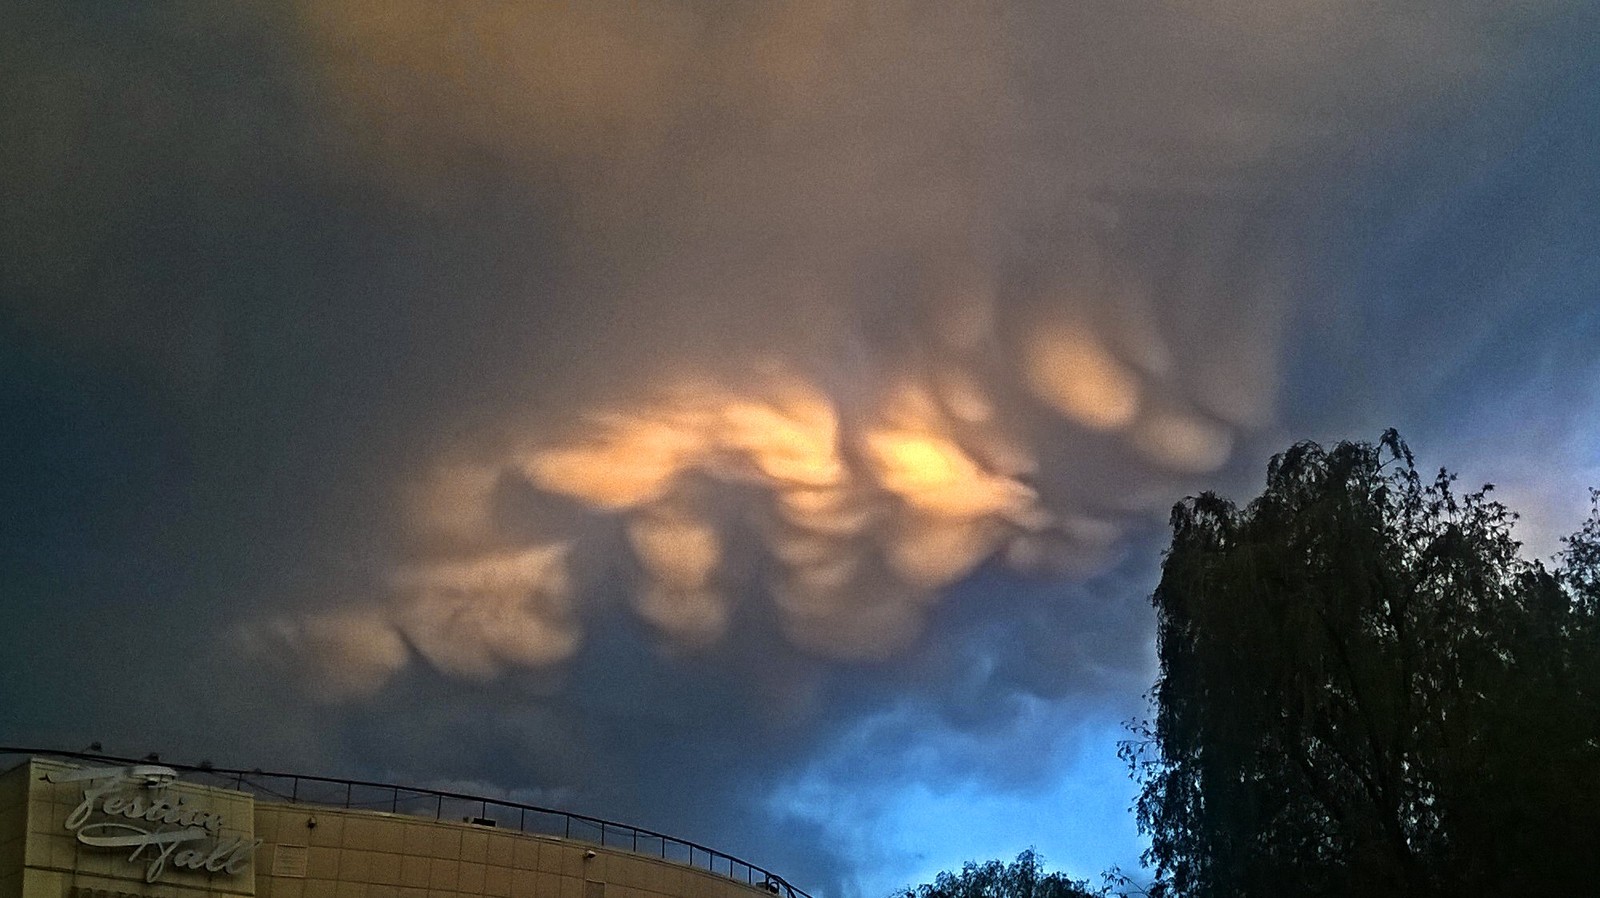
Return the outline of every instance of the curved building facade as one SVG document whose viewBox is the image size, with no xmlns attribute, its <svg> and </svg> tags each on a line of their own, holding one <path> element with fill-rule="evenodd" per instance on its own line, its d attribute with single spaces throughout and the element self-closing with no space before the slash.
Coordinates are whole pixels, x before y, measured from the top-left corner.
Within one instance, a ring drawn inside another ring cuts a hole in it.
<svg viewBox="0 0 1600 898">
<path fill-rule="evenodd" d="M 0 898 L 578 898 L 748 898 L 758 894 L 810 898 L 762 868 L 699 845 L 643 829 L 553 810 L 451 793 L 356 781 L 171 766 L 89 756 L 57 757 L 33 756 L 0 775 Z"/>
</svg>

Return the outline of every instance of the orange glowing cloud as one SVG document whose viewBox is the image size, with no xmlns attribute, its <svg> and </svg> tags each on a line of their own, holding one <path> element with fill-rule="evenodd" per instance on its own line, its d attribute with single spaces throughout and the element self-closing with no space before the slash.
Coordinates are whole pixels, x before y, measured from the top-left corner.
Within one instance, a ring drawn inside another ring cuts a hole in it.
<svg viewBox="0 0 1600 898">
<path fill-rule="evenodd" d="M 1035 396 L 1075 422 L 1094 430 L 1119 430 L 1130 424 L 1138 414 L 1141 400 L 1139 383 L 1134 373 L 1120 362 L 1086 331 L 1062 327 L 1048 327 L 1034 334 L 1028 341 L 1025 351 L 1025 378 Z"/>
<path fill-rule="evenodd" d="M 629 521 L 627 535 L 636 555 L 654 578 L 665 585 L 682 589 L 701 589 L 707 586 L 720 560 L 721 552 L 720 541 L 714 529 L 706 523 L 681 514 L 646 514 Z"/>
<path fill-rule="evenodd" d="M 674 647 L 698 649 L 714 643 L 725 633 L 729 621 L 730 609 L 726 594 L 714 589 L 680 589 L 656 583 L 648 585 L 634 597 L 633 606 L 641 617 L 671 639 Z"/>
<path fill-rule="evenodd" d="M 659 499 L 667 493 L 673 479 L 692 465 L 707 451 L 699 425 L 670 417 L 663 420 L 641 419 L 608 419 L 597 422 L 598 437 L 581 444 L 539 451 L 524 459 L 523 469 L 531 481 L 550 491 L 568 495 L 605 509 L 615 510 L 633 507 Z"/>
<path fill-rule="evenodd" d="M 662 499 L 675 478 L 691 470 L 701 470 L 730 479 L 751 479 L 810 487 L 826 487 L 838 482 L 844 470 L 837 448 L 837 422 L 831 406 L 810 388 L 790 383 L 779 387 L 773 400 L 756 399 L 703 386 L 682 386 L 659 403 L 625 412 L 594 416 L 592 435 L 574 445 L 545 448 L 532 453 L 523 461 L 526 474 L 541 487 L 612 510 L 634 507 Z"/>
<path fill-rule="evenodd" d="M 878 510 L 863 496 L 855 484 L 847 484 L 841 487 L 830 489 L 793 488 L 781 490 L 777 495 L 777 512 L 783 520 L 799 529 L 820 534 L 843 537 L 862 531 L 870 525 Z"/>
<path fill-rule="evenodd" d="M 905 522 L 886 548 L 886 556 L 891 568 L 907 583 L 925 590 L 933 590 L 957 580 L 968 573 L 993 552 L 1004 533 L 992 519 L 958 520 L 931 518 L 919 518 Z"/>
<path fill-rule="evenodd" d="M 917 510 L 942 517 L 971 518 L 989 515 L 1014 515 L 1029 507 L 1036 497 L 1031 490 L 1014 480 L 982 471 L 969 456 L 950 440 L 928 434 L 894 430 L 871 431 L 866 437 L 866 449 L 874 464 L 874 474 L 884 487 Z"/>
<path fill-rule="evenodd" d="M 1051 509 L 1022 477 L 1037 470 L 1037 459 L 992 393 L 994 370 L 952 358 L 931 371 L 902 377 L 873 401 L 857 396 L 848 416 L 821 386 L 796 376 L 766 372 L 737 387 L 705 380 L 681 380 L 633 401 L 591 410 L 565 438 L 529 438 L 513 448 L 441 463 L 409 492 L 414 521 L 436 557 L 394 575 L 392 605 L 357 615 L 313 617 L 292 637 L 322 658 L 337 694 L 368 694 L 415 655 L 453 676 L 482 679 L 512 668 L 543 668 L 566 661 L 579 646 L 582 585 L 571 582 L 573 541 L 507 550 L 493 513 L 496 491 L 518 480 L 616 518 L 641 577 L 628 602 L 669 651 L 700 651 L 726 636 L 736 601 L 770 600 L 785 635 L 800 648 L 835 658 L 884 658 L 918 637 L 931 604 L 990 558 L 1036 571 L 1084 570 L 1104 562 L 1121 527 L 1111 519 Z M 1038 331 L 1023 353 L 1023 385 L 1072 423 L 1123 441 L 1155 467 L 1173 471 L 1210 471 L 1227 460 L 1233 433 L 1186 402 L 1160 370 L 1125 366 L 1102 339 L 1082 328 L 1058 326 Z M 765 558 L 756 567 L 730 550 L 756 535 Z M 733 491 L 705 490 L 707 480 L 737 485 Z M 723 529 L 731 520 L 748 529 L 738 538 Z M 755 502 L 755 507 L 728 508 L 726 502 Z"/>
<path fill-rule="evenodd" d="M 857 645 L 850 654 L 869 654 L 860 635 L 839 636 L 847 621 L 873 621 L 872 629 L 905 637 L 916 630 L 917 610 L 995 551 L 1009 532 L 1049 522 L 1033 490 L 1010 476 L 989 470 L 951 434 L 948 412 L 970 426 L 992 408 L 976 381 L 957 372 L 944 380 L 959 387 L 955 411 L 934 400 L 932 391 L 911 383 L 894 392 L 869 420 L 846 435 L 833 403 L 815 387 L 793 378 L 776 378 L 738 392 L 706 383 L 683 382 L 652 401 L 591 416 L 591 430 L 572 441 L 534 449 L 519 456 L 518 468 L 538 486 L 625 517 L 625 533 L 648 581 L 634 603 L 639 614 L 680 645 L 702 645 L 720 636 L 728 621 L 728 599 L 718 588 L 718 571 L 725 563 L 722 538 L 707 518 L 686 512 L 676 487 L 690 473 L 754 486 L 771 498 L 767 550 L 781 567 L 780 606 L 797 630 L 815 636 L 832 631 L 832 643 Z M 894 577 L 892 589 L 869 588 L 862 577 Z M 891 613 L 882 602 L 908 606 Z"/>
<path fill-rule="evenodd" d="M 832 406 L 813 390 L 790 385 L 775 403 L 732 401 L 725 407 L 718 423 L 723 432 L 717 442 L 735 451 L 748 454 L 761 473 L 777 483 L 813 488 L 825 488 L 837 485 L 846 471 L 838 453 L 838 422 Z"/>
<path fill-rule="evenodd" d="M 580 632 L 572 608 L 564 545 L 554 545 L 420 566 L 399 573 L 395 585 L 404 599 L 398 613 L 399 628 L 435 668 L 477 680 L 492 677 L 507 667 L 544 667 L 567 659 L 578 646 Z"/>
</svg>

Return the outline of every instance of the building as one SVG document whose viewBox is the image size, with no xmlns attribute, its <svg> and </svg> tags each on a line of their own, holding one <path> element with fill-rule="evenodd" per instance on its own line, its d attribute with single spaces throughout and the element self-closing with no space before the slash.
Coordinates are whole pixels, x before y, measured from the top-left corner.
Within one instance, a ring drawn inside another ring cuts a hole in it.
<svg viewBox="0 0 1600 898">
<path fill-rule="evenodd" d="M 810 898 L 768 871 L 728 855 L 656 832 L 570 813 L 481 797 L 362 781 L 210 768 L 187 768 L 90 755 L 34 753 L 0 776 L 0 898 L 525 898 L 749 898 L 760 893 Z"/>
</svg>

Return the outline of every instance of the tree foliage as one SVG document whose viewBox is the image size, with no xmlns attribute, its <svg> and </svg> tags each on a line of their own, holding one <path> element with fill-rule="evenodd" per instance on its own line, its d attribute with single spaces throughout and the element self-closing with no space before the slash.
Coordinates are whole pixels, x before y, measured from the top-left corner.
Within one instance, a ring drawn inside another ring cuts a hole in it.
<svg viewBox="0 0 1600 898">
<path fill-rule="evenodd" d="M 982 864 L 967 862 L 959 873 L 940 872 L 934 882 L 907 889 L 891 898 L 1099 898 L 1103 893 L 1089 890 L 1086 882 L 1071 880 L 1063 874 L 1044 871 L 1037 853 L 1030 849 L 1024 851 L 1009 865 L 995 859 Z"/>
<path fill-rule="evenodd" d="M 1157 611 L 1160 674 L 1152 694 L 1155 715 L 1123 749 L 1143 784 L 1136 815 L 1152 841 L 1145 859 L 1159 874 L 1154 894 L 1193 896 L 1584 894 L 1595 888 L 1600 827 L 1600 692 L 1600 512 L 1570 540 L 1555 573 L 1521 558 L 1511 530 L 1515 515 L 1482 491 L 1459 493 L 1450 474 L 1419 477 L 1410 450 L 1392 430 L 1377 443 L 1298 444 L 1271 460 L 1265 492 L 1243 509 L 1209 492 L 1174 507 L 1172 541 L 1153 600 Z"/>
</svg>

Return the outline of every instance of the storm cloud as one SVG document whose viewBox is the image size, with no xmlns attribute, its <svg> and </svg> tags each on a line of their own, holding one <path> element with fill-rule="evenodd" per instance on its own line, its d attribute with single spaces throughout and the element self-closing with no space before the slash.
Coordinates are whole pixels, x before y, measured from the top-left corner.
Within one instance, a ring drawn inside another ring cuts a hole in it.
<svg viewBox="0 0 1600 898">
<path fill-rule="evenodd" d="M 1171 502 L 1200 488 L 1251 489 L 1267 454 L 1295 437 L 1363 437 L 1393 423 L 1533 498 L 1548 536 L 1581 513 L 1562 492 L 1594 469 L 1595 329 L 1595 184 L 1594 11 L 1567 4 L 1178 3 L 984 4 L 439 4 L 350 0 L 294 4 L 61 5 L 22 12 L 1 40 L 0 335 L 4 366 L 7 631 L 0 718 L 9 739 L 400 779 L 474 784 L 676 833 L 746 857 L 830 897 L 963 860 L 864 845 L 890 792 L 1048 794 L 1065 756 L 1139 709 L 1153 658 L 1146 603 Z M 1558 454 L 1561 478 L 1492 470 L 1495 456 L 1526 473 L 1538 454 L 1501 420 L 1515 408 Z"/>
</svg>

